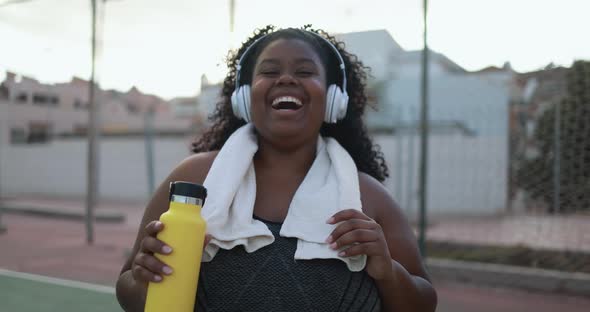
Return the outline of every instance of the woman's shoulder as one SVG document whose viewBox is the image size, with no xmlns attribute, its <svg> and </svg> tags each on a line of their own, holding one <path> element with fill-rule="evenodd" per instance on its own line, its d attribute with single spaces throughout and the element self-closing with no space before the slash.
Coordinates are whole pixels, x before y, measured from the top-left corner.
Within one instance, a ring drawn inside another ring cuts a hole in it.
<svg viewBox="0 0 590 312">
<path fill-rule="evenodd" d="M 208 152 L 203 152 L 194 154 L 186 158 L 178 164 L 172 173 L 176 180 L 191 181 L 199 184 L 203 183 L 219 151 L 210 151 Z"/>
<path fill-rule="evenodd" d="M 384 185 L 376 179 L 365 173 L 359 173 L 359 182 L 363 212 L 378 223 L 382 229 L 386 239 L 391 257 L 405 268 L 410 274 L 419 276 L 428 280 L 429 279 L 421 260 L 416 237 L 413 230 L 404 213 L 395 201 L 393 197 Z"/>
<path fill-rule="evenodd" d="M 397 203 L 384 185 L 378 180 L 366 173 L 359 171 L 358 175 L 359 177 L 359 185 L 363 210 L 363 212 L 373 219 L 378 220 L 384 216 L 399 215 L 400 209 Z"/>
</svg>

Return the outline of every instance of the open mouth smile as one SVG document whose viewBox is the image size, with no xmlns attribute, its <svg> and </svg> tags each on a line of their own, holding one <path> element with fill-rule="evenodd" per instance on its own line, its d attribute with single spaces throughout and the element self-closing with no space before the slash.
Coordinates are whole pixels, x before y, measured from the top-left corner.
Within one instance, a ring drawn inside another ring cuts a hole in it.
<svg viewBox="0 0 590 312">
<path fill-rule="evenodd" d="M 273 100 L 271 105 L 273 109 L 280 110 L 296 110 L 300 109 L 303 105 L 302 101 L 299 99 L 295 97 L 291 96 L 279 96 Z"/>
</svg>

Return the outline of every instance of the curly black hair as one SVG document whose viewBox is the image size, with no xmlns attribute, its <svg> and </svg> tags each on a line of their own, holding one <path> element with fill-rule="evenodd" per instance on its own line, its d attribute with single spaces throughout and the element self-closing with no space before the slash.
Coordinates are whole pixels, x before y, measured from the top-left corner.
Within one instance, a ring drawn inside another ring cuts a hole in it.
<svg viewBox="0 0 590 312">
<path fill-rule="evenodd" d="M 353 159 L 359 171 L 363 172 L 382 182 L 389 176 L 387 165 L 379 146 L 373 143 L 369 135 L 363 120 L 363 115 L 368 102 L 365 92 L 367 73 L 367 69 L 356 56 L 345 51 L 343 42 L 338 41 L 323 30 L 313 29 L 310 25 L 306 25 L 300 29 L 290 28 L 276 30 L 274 26 L 270 25 L 258 30 L 235 52 L 230 52 L 226 60 L 229 71 L 224 80 L 220 100 L 216 105 L 216 109 L 209 118 L 212 123 L 211 127 L 191 145 L 194 153 L 220 150 L 232 133 L 245 124 L 243 120 L 236 118 L 232 110 L 231 96 L 235 88 L 236 68 L 238 62 L 243 54 L 256 40 L 261 39 L 248 53 L 242 63 L 240 79 L 240 85 L 248 84 L 252 78 L 254 62 L 265 47 L 270 43 L 280 38 L 295 39 L 303 40 L 312 46 L 318 53 L 327 73 L 327 84 L 340 83 L 339 78 L 340 70 L 327 70 L 331 68 L 337 69 L 340 61 L 334 56 L 334 52 L 327 43 L 308 32 L 312 32 L 326 39 L 334 45 L 344 60 L 347 78 L 347 91 L 349 99 L 346 115 L 343 119 L 334 124 L 324 123 L 320 130 L 322 136 L 334 138 L 346 149 Z"/>
</svg>

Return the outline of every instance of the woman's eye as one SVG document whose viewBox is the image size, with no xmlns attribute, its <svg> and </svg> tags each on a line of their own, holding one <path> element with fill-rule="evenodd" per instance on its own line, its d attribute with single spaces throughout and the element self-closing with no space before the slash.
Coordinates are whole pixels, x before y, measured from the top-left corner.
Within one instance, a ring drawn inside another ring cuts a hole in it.
<svg viewBox="0 0 590 312">
<path fill-rule="evenodd" d="M 275 76 L 279 74 L 279 71 L 273 70 L 262 70 L 264 71 L 260 71 L 260 74 L 267 76 Z"/>
<path fill-rule="evenodd" d="M 313 71 L 305 70 L 299 70 L 301 71 L 297 71 L 296 74 L 300 76 L 304 76 L 305 77 L 313 75 L 314 73 Z"/>
</svg>

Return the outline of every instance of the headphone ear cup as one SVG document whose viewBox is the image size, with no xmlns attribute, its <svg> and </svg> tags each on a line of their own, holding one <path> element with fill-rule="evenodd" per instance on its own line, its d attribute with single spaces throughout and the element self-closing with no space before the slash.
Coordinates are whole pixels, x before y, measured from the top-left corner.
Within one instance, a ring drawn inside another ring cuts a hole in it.
<svg viewBox="0 0 590 312">
<path fill-rule="evenodd" d="M 326 95 L 325 114 L 324 121 L 327 123 L 334 123 L 335 121 L 333 117 L 334 103 L 334 99 L 336 92 L 336 85 L 333 84 L 328 87 L 328 90 Z"/>
<path fill-rule="evenodd" d="M 346 114 L 347 107 L 348 101 L 348 95 L 342 92 L 339 86 L 333 84 L 329 86 L 326 96 L 326 107 L 324 121 L 327 123 L 335 123 L 340 120 L 343 119 Z"/>
<path fill-rule="evenodd" d="M 338 89 L 340 93 L 339 99 L 340 99 L 338 107 L 338 113 L 336 117 L 338 120 L 342 120 L 346 116 L 349 98 L 348 94 L 345 92 L 341 92 L 341 90 L 339 86 Z"/>
<path fill-rule="evenodd" d="M 231 98 L 232 110 L 234 114 L 237 118 L 245 120 L 247 122 L 251 122 L 250 115 L 250 85 L 244 85 L 233 91 Z"/>
<path fill-rule="evenodd" d="M 231 97 L 232 110 L 234 114 L 237 118 L 242 119 L 239 108 L 240 104 L 238 100 L 238 95 L 239 89 L 235 89 L 232 94 Z"/>
<path fill-rule="evenodd" d="M 240 88 L 241 89 L 242 89 L 243 112 L 244 120 L 247 122 L 251 122 L 251 109 L 250 111 L 251 105 L 251 89 L 249 85 L 245 85 Z"/>
</svg>

